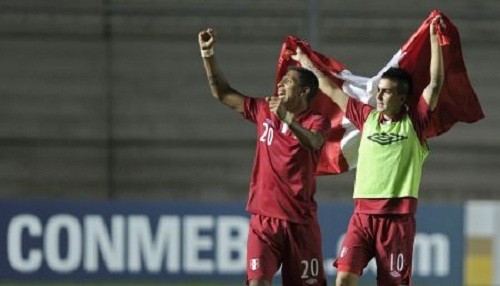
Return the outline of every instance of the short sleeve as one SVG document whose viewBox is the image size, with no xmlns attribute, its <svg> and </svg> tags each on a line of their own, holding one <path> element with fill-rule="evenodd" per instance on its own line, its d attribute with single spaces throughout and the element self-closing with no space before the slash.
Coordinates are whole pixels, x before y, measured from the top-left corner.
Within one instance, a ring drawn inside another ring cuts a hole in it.
<svg viewBox="0 0 500 286">
<path fill-rule="evenodd" d="M 243 117 L 248 120 L 256 124 L 259 111 L 260 110 L 259 105 L 262 105 L 262 102 L 266 102 L 262 99 L 255 98 L 249 97 L 244 98 L 244 102 Z"/>
<path fill-rule="evenodd" d="M 421 142 L 425 142 L 425 131 L 428 127 L 430 123 L 432 112 L 430 107 L 423 96 L 421 96 L 416 106 L 409 109 L 408 113 L 413 125 L 416 132 Z"/>
<path fill-rule="evenodd" d="M 346 112 L 345 114 L 346 118 L 350 120 L 361 132 L 363 127 L 363 126 L 369 114 L 373 109 L 373 107 L 367 104 L 365 104 L 351 97 L 350 97 L 347 104 L 346 108 Z"/>
</svg>

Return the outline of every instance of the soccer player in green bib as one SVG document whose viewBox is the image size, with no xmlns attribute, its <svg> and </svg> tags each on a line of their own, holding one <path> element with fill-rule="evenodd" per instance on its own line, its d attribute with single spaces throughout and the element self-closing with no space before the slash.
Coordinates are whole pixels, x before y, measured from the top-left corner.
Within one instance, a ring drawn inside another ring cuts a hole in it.
<svg viewBox="0 0 500 286">
<path fill-rule="evenodd" d="M 399 68 L 390 68 L 381 76 L 376 97 L 376 108 L 358 101 L 348 95 L 329 77 L 325 76 L 300 49 L 291 57 L 304 67 L 310 69 L 318 76 L 320 89 L 338 105 L 345 115 L 361 132 L 361 139 L 354 192 L 355 208 L 339 253 L 334 265 L 338 270 L 336 286 L 357 285 L 359 276 L 372 258 L 376 258 L 377 268 L 377 284 L 385 286 L 396 285 L 410 285 L 413 248 L 415 233 L 415 215 L 423 162 L 429 152 L 424 132 L 429 123 L 430 117 L 437 104 L 444 78 L 443 58 L 436 31 L 436 24 L 445 27 L 439 15 L 432 22 L 429 29 L 431 50 L 430 71 L 430 82 L 421 95 L 417 105 L 411 109 L 405 104 L 412 91 L 412 79 L 407 72 Z"/>
</svg>

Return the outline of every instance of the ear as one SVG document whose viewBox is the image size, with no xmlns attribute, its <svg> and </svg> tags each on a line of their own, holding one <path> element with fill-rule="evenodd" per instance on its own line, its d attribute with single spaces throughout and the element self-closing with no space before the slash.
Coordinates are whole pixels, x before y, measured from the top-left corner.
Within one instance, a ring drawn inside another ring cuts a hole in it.
<svg viewBox="0 0 500 286">
<path fill-rule="evenodd" d="M 306 96 L 307 98 L 307 96 L 310 92 L 310 87 L 304 87 L 302 92 L 301 95 L 302 96 Z"/>
</svg>

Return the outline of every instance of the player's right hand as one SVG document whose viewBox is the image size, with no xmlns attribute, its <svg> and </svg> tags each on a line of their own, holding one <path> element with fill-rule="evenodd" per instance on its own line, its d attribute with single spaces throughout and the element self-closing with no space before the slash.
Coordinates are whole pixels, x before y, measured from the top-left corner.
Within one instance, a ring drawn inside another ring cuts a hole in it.
<svg viewBox="0 0 500 286">
<path fill-rule="evenodd" d="M 266 98 L 267 103 L 268 101 L 270 111 L 280 120 L 286 123 L 290 123 L 293 118 L 293 114 L 288 111 L 283 100 L 283 96 L 271 96 Z"/>
<path fill-rule="evenodd" d="M 213 47 L 216 41 L 216 36 L 215 31 L 211 28 L 209 28 L 205 30 L 200 31 L 198 35 L 198 39 L 199 45 L 201 50 L 207 50 Z"/>
</svg>

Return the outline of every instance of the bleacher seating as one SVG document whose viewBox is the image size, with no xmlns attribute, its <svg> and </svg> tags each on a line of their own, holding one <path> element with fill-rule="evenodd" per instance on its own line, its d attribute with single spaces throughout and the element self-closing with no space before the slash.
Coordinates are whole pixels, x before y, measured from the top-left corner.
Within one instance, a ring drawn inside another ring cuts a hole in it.
<svg viewBox="0 0 500 286">
<path fill-rule="evenodd" d="M 204 200 L 246 200 L 253 155 L 255 131 L 251 125 L 211 98 L 199 54 L 197 40 L 197 31 L 209 26 L 217 29 L 219 40 L 216 53 L 223 71 L 234 87 L 249 95 L 262 96 L 272 92 L 277 58 L 283 37 L 290 34 L 308 39 L 311 27 L 318 28 L 315 48 L 344 62 L 356 73 L 369 76 L 377 72 L 431 11 L 438 8 L 450 16 L 460 30 L 466 64 L 487 118 L 474 125 L 460 124 L 444 136 L 430 140 L 431 152 L 424 169 L 421 195 L 424 200 L 459 201 L 467 199 L 500 199 L 500 193 L 496 191 L 500 169 L 500 101 L 495 92 L 498 84 L 498 52 L 500 48 L 500 2 L 495 0 L 476 1 L 466 0 L 429 2 L 401 1 L 379 1 L 367 6 L 365 1 L 318 1 L 318 14 L 309 11 L 308 1 L 156 0 L 29 0 L 3 0 L 0 4 L 0 91 L 2 99 L 0 121 L 0 198 L 76 198 L 89 199 L 122 198 Z M 352 173 L 318 178 L 318 200 L 349 200 L 354 178 Z M 308 15 L 317 16 L 317 22 L 308 20 Z"/>
</svg>

